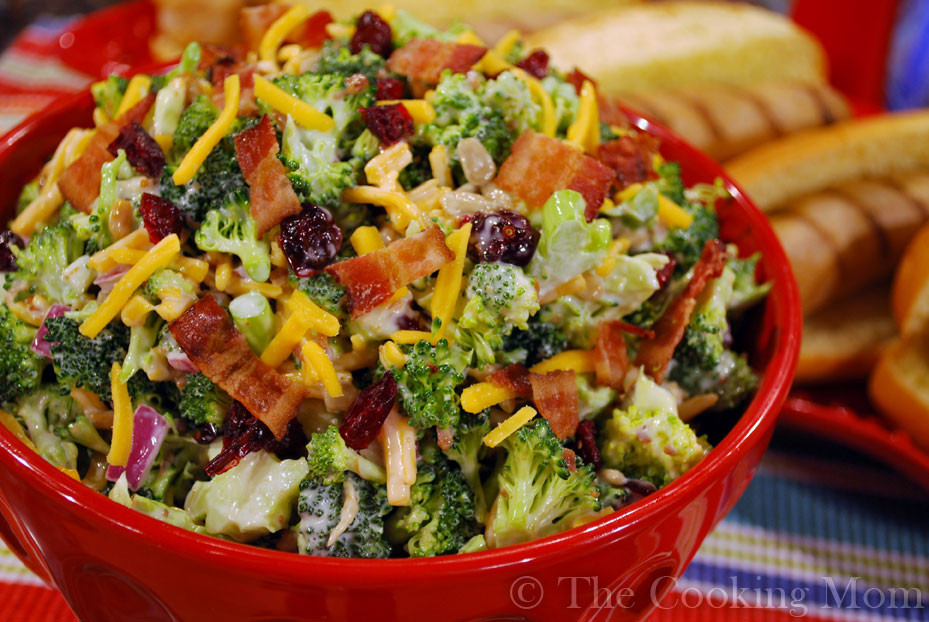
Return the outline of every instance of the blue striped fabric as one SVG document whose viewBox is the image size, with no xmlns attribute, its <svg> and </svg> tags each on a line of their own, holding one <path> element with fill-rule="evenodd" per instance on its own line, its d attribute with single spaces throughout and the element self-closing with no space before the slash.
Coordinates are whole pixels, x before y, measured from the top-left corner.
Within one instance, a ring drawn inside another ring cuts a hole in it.
<svg viewBox="0 0 929 622">
<path fill-rule="evenodd" d="M 760 470 L 732 512 L 707 539 L 677 588 L 720 592 L 758 606 L 798 611 L 822 618 L 844 620 L 929 620 L 929 495 L 899 475 L 853 452 L 786 432 L 778 432 Z"/>
</svg>

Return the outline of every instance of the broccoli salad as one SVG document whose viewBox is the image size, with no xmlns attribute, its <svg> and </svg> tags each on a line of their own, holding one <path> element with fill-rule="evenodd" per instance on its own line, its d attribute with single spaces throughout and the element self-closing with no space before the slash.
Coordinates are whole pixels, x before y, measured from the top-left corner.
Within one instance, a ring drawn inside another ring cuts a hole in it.
<svg viewBox="0 0 929 622">
<path fill-rule="evenodd" d="M 678 164 L 662 160 L 657 140 L 635 128 L 582 71 L 551 68 L 545 51 L 525 49 L 516 31 L 489 47 L 464 24 L 440 32 L 404 11 L 385 8 L 342 23 L 298 5 L 272 4 L 243 9 L 241 46 L 229 49 L 190 44 L 177 66 L 163 75 L 114 76 L 93 85 L 94 128 L 70 130 L 37 178 L 23 188 L 16 216 L 0 237 L 0 268 L 6 273 L 0 315 L 0 421 L 41 456 L 78 481 L 125 506 L 192 532 L 304 555 L 365 558 L 422 557 L 486 550 L 530 541 L 599 519 L 665 486 L 699 463 L 711 448 L 701 424 L 744 408 L 757 386 L 757 375 L 733 345 L 734 323 L 769 290 L 755 279 L 757 258 L 720 241 L 715 203 L 727 198 L 721 184 L 685 187 Z"/>
</svg>

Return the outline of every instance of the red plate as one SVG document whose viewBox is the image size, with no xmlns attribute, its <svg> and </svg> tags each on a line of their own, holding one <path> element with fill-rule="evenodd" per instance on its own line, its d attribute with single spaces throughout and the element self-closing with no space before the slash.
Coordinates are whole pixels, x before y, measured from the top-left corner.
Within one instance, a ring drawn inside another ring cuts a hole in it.
<svg viewBox="0 0 929 622">
<path fill-rule="evenodd" d="M 154 4 L 149 0 L 140 0 L 120 4 L 93 13 L 75 21 L 67 27 L 59 38 L 59 56 L 63 63 L 88 75 L 96 77 L 104 77 L 112 73 L 126 73 L 130 68 L 153 64 L 148 42 L 156 30 L 156 12 Z"/>
</svg>

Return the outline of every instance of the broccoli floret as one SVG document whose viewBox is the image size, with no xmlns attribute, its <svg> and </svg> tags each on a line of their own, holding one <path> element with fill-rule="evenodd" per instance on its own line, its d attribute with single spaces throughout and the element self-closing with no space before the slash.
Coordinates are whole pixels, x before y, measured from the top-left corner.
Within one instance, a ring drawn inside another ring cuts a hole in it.
<svg viewBox="0 0 929 622">
<path fill-rule="evenodd" d="M 215 121 L 220 112 L 208 97 L 201 95 L 196 99 L 182 112 L 173 136 L 173 141 L 169 155 L 172 162 L 179 162 L 195 143 Z"/>
<path fill-rule="evenodd" d="M 384 58 L 373 52 L 366 46 L 357 54 L 353 54 L 344 46 L 333 40 L 329 40 L 324 44 L 317 61 L 315 73 L 320 74 L 335 74 L 343 77 L 347 77 L 356 74 L 361 74 L 366 76 L 371 84 L 375 84 L 379 72 L 385 68 L 386 62 Z"/>
<path fill-rule="evenodd" d="M 296 287 L 322 309 L 334 315 L 340 319 L 344 319 L 347 315 L 342 303 L 347 289 L 328 273 L 321 271 L 312 276 L 300 278 L 291 273 L 290 280 Z"/>
<path fill-rule="evenodd" d="M 91 85 L 91 90 L 95 103 L 96 107 L 101 108 L 108 118 L 114 118 L 128 85 L 128 80 L 123 77 L 115 75 L 111 75 L 103 81 L 96 82 Z"/>
<path fill-rule="evenodd" d="M 504 263 L 479 263 L 472 270 L 466 292 L 468 299 L 458 323 L 458 337 L 463 347 L 472 350 L 479 366 L 495 361 L 497 351 L 503 350 L 504 340 L 515 329 L 527 329 L 529 318 L 539 310 L 538 295 L 532 282 L 519 267 Z"/>
<path fill-rule="evenodd" d="M 617 392 L 611 388 L 606 386 L 595 386 L 589 374 L 578 374 L 576 378 L 576 383 L 578 388 L 579 404 L 578 403 L 580 420 L 590 419 L 594 419 L 608 408 L 617 399 Z"/>
<path fill-rule="evenodd" d="M 19 214 L 31 203 L 39 196 L 40 187 L 38 178 L 24 186 L 17 200 L 17 208 L 16 213 Z"/>
<path fill-rule="evenodd" d="M 458 425 L 455 429 L 453 442 L 450 448 L 445 451 L 445 455 L 451 460 L 457 463 L 463 476 L 471 488 L 474 498 L 474 511 L 475 519 L 479 522 L 483 522 L 486 514 L 486 500 L 480 474 L 481 465 L 480 460 L 484 445 L 483 438 L 490 430 L 489 415 L 485 412 L 474 414 L 461 412 Z"/>
<path fill-rule="evenodd" d="M 575 472 L 570 471 L 563 457 L 563 448 L 546 420 L 541 418 L 522 427 L 502 444 L 508 454 L 498 477 L 500 491 L 488 520 L 487 539 L 489 547 L 501 547 L 537 539 L 566 530 L 594 519 L 601 508 L 593 469 L 590 465 L 579 464 Z"/>
<path fill-rule="evenodd" d="M 634 404 L 625 409 L 616 409 L 604 427 L 604 437 L 601 447 L 602 457 L 607 466 L 618 469 L 627 477 L 645 480 L 659 487 L 666 485 L 698 463 L 710 448 L 703 439 L 697 437 L 691 428 L 679 418 L 674 411 L 667 409 L 645 409 Z"/>
<path fill-rule="evenodd" d="M 681 175 L 681 167 L 679 163 L 675 162 L 664 162 L 657 167 L 656 171 L 659 176 L 657 184 L 658 190 L 663 194 L 679 205 L 683 205 L 686 203 L 685 188 Z"/>
<path fill-rule="evenodd" d="M 177 271 L 165 268 L 157 271 L 147 280 L 143 288 L 143 293 L 154 303 L 158 303 L 157 311 L 162 314 L 168 319 L 179 316 L 183 311 L 197 300 L 199 296 L 199 285 L 187 278 Z"/>
<path fill-rule="evenodd" d="M 454 428 L 458 422 L 460 398 L 455 389 L 464 382 L 464 370 L 467 365 L 460 351 L 449 347 L 447 340 L 441 338 L 435 346 L 424 340 L 411 347 L 405 348 L 407 352 L 406 362 L 402 367 L 392 369 L 397 383 L 400 402 L 405 412 L 410 418 L 410 424 L 420 431 L 430 427 L 447 428 Z"/>
<path fill-rule="evenodd" d="M 557 133 L 561 136 L 565 136 L 569 127 L 577 117 L 577 112 L 579 104 L 579 97 L 574 86 L 557 75 L 549 75 L 540 82 L 549 94 L 554 105 L 555 116 L 558 120 L 557 127 Z"/>
<path fill-rule="evenodd" d="M 759 252 L 749 257 L 743 258 L 734 257 L 727 262 L 727 267 L 735 275 L 732 287 L 732 295 L 727 305 L 730 311 L 740 311 L 752 306 L 764 298 L 771 289 L 772 283 L 770 282 L 759 284 L 756 279 L 756 272 L 757 264 L 761 256 Z"/>
<path fill-rule="evenodd" d="M 44 387 L 23 398 L 17 405 L 14 412 L 24 424 L 28 434 L 40 454 L 50 462 L 58 466 L 72 469 L 76 468 L 78 451 L 74 443 L 60 438 L 55 430 L 65 427 L 80 414 L 80 410 L 71 397 L 59 395 L 55 387 Z"/>
<path fill-rule="evenodd" d="M 120 322 L 112 322 L 92 340 L 79 333 L 79 322 L 66 317 L 46 319 L 45 324 L 48 330 L 46 338 L 51 344 L 51 353 L 54 370 L 60 384 L 70 387 L 81 387 L 97 395 L 106 402 L 111 401 L 110 372 L 114 362 L 122 362 L 127 354 L 130 338 L 130 330 Z"/>
<path fill-rule="evenodd" d="M 738 407 L 751 397 L 758 385 L 758 376 L 750 366 L 744 354 L 739 354 L 727 349 L 720 354 L 717 364 L 710 368 L 688 367 L 683 364 L 674 363 L 668 375 L 669 379 L 673 380 L 690 395 L 714 393 L 720 398 L 711 410 L 722 411 Z"/>
<path fill-rule="evenodd" d="M 401 170 L 398 180 L 404 190 L 408 191 L 433 178 L 431 164 L 428 158 L 430 151 L 429 147 L 419 146 L 412 147 L 412 162 Z"/>
<path fill-rule="evenodd" d="M 297 529 L 299 553 L 316 556 L 367 558 L 387 558 L 390 554 L 391 548 L 384 536 L 384 516 L 392 509 L 387 502 L 386 487 L 368 482 L 350 473 L 342 482 L 326 485 L 308 477 L 300 485 L 300 492 L 297 506 L 300 519 Z M 357 510 L 347 526 L 340 525 L 344 506 L 357 503 Z M 337 526 L 341 533 L 333 534 Z"/>
<path fill-rule="evenodd" d="M 464 32 L 470 28 L 458 22 L 452 24 L 446 31 L 441 31 L 405 10 L 399 8 L 390 23 L 395 47 L 400 47 L 414 39 L 430 38 L 453 42 Z"/>
<path fill-rule="evenodd" d="M 362 456 L 354 450 L 347 447 L 336 426 L 331 425 L 323 433 L 313 433 L 307 446 L 309 470 L 308 478 L 328 486 L 343 481 L 346 471 L 350 471 L 367 480 L 383 484 L 386 480 L 386 473 L 381 466 Z"/>
<path fill-rule="evenodd" d="M 675 270 L 675 278 L 684 275 L 700 258 L 707 241 L 719 237 L 719 227 L 717 217 L 713 208 L 699 203 L 685 203 L 681 206 L 693 216 L 693 221 L 687 229 L 679 228 L 670 229 L 665 240 L 656 245 L 655 250 L 670 252 L 677 262 Z"/>
<path fill-rule="evenodd" d="M 0 303 L 0 404 L 12 402 L 36 390 L 41 380 L 43 361 L 29 348 L 37 331 L 15 316 L 5 304 Z"/>
<path fill-rule="evenodd" d="M 503 349 L 506 353 L 504 362 L 508 363 L 517 362 L 523 363 L 526 367 L 530 367 L 563 351 L 568 347 L 567 340 L 563 331 L 559 326 L 542 320 L 539 313 L 529 319 L 528 326 L 525 330 L 517 329 L 504 338 Z"/>
<path fill-rule="evenodd" d="M 71 265 L 82 256 L 84 251 L 84 244 L 75 234 L 74 229 L 65 222 L 54 226 L 45 228 L 35 235 L 23 250 L 14 245 L 9 245 L 16 258 L 18 270 L 8 276 L 7 284 L 15 280 L 25 281 L 38 293 L 55 302 L 72 305 L 79 301 L 94 278 L 92 272 L 80 264 Z"/>
<path fill-rule="evenodd" d="M 197 426 L 212 424 L 216 426 L 222 425 L 232 401 L 231 397 L 211 381 L 208 377 L 199 372 L 187 375 L 187 383 L 181 391 L 178 406 L 178 412 L 184 419 Z"/>
<path fill-rule="evenodd" d="M 150 314 L 143 325 L 130 327 L 130 338 L 126 356 L 122 364 L 120 378 L 121 382 L 128 382 L 136 372 L 148 366 L 152 359 L 152 350 L 158 340 L 159 333 L 164 323 L 157 314 Z"/>
<path fill-rule="evenodd" d="M 391 533 L 406 541 L 405 548 L 412 557 L 427 557 L 456 552 L 462 548 L 475 533 L 474 506 L 472 490 L 459 470 L 434 447 L 428 446 L 417 468 L 417 478 L 412 487 L 410 505 L 391 517 Z"/>
<path fill-rule="evenodd" d="M 250 277 L 261 283 L 269 278 L 271 266 L 270 255 L 270 247 L 268 243 L 256 237 L 257 228 L 255 222 L 249 213 L 248 195 L 239 194 L 234 196 L 222 208 L 209 210 L 202 225 L 195 235 L 196 246 L 204 251 L 220 251 L 238 256 Z"/>
</svg>

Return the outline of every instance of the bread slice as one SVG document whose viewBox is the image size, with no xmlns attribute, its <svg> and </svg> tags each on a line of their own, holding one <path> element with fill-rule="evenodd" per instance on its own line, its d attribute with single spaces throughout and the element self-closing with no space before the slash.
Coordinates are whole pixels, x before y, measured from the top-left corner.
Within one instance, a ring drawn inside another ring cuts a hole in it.
<svg viewBox="0 0 929 622">
<path fill-rule="evenodd" d="M 904 337 L 920 333 L 929 333 L 929 226 L 924 226 L 910 242 L 896 272 L 892 292 L 892 304 L 894 316 Z"/>
<path fill-rule="evenodd" d="M 929 335 L 916 335 L 897 340 L 887 347 L 880 357 L 869 382 L 869 394 L 872 401 L 890 421 L 907 431 L 917 444 L 929 452 Z"/>
<path fill-rule="evenodd" d="M 779 14 L 745 4 L 716 2 L 671 1 L 614 8 L 575 18 L 536 32 L 527 37 L 527 47 L 547 49 L 554 65 L 567 70 L 577 66 L 596 80 L 606 93 L 637 92 L 711 83 L 746 85 L 782 80 L 815 83 L 825 83 L 825 57 L 819 44 L 808 34 Z"/>
<path fill-rule="evenodd" d="M 896 327 L 890 312 L 889 297 L 886 286 L 866 290 L 846 299 L 839 301 L 820 311 L 805 318 L 803 330 L 802 343 L 796 375 L 797 382 L 808 383 L 828 381 L 865 379 L 875 365 L 882 351 L 896 335 Z"/>
<path fill-rule="evenodd" d="M 804 131 L 760 146 L 727 163 L 726 169 L 762 210 L 771 211 L 799 197 L 847 182 L 867 178 L 876 178 L 929 169 L 929 109 L 915 112 L 882 115 L 859 120 L 846 121 L 827 128 Z"/>
</svg>

